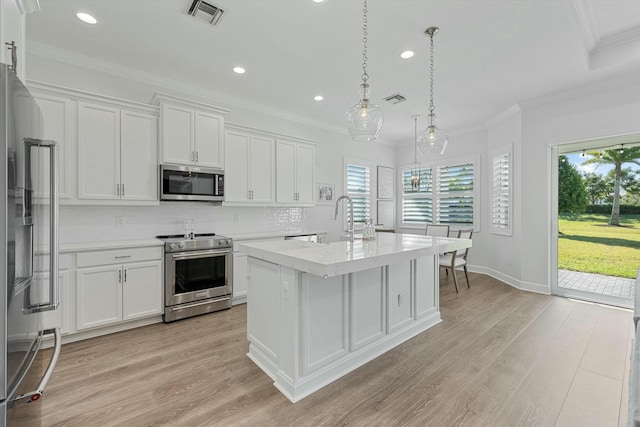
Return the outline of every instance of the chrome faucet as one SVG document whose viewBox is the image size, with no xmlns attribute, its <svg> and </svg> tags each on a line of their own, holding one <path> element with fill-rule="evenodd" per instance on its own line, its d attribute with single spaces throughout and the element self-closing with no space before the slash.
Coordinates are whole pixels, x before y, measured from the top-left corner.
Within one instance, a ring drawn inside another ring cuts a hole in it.
<svg viewBox="0 0 640 427">
<path fill-rule="evenodd" d="M 350 218 L 347 223 L 349 228 L 346 230 L 349 234 L 349 241 L 354 243 L 354 231 L 353 216 L 354 218 L 353 209 L 353 202 L 351 197 L 344 195 L 336 200 L 334 219 L 337 219 L 339 206 L 341 200 L 345 198 L 348 202 L 348 205 Z"/>
</svg>

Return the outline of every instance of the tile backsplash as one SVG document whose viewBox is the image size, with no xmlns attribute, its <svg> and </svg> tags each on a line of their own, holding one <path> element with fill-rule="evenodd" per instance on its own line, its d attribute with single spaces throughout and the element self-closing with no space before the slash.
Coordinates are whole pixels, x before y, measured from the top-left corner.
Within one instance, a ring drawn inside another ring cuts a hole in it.
<svg viewBox="0 0 640 427">
<path fill-rule="evenodd" d="M 152 238 L 162 234 L 184 234 L 184 223 L 187 218 L 193 219 L 196 233 L 214 232 L 218 234 L 261 232 L 268 231 L 295 231 L 314 227 L 312 208 L 256 207 L 225 207 L 193 202 L 164 202 L 157 206 L 148 207 L 130 206 L 79 206 L 61 205 L 60 210 L 60 243 L 77 242 L 138 239 Z"/>
</svg>

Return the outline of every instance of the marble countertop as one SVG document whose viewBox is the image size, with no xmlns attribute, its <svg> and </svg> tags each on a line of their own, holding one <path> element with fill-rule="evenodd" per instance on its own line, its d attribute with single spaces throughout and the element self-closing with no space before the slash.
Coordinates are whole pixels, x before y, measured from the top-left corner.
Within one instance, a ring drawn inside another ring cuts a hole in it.
<svg viewBox="0 0 640 427">
<path fill-rule="evenodd" d="M 327 234 L 327 230 L 311 229 L 306 230 L 300 230 L 278 231 L 249 232 L 247 233 L 222 233 L 225 237 L 229 237 L 235 241 L 249 240 L 269 238 L 275 237 L 296 236 L 302 235 L 321 234 Z"/>
<path fill-rule="evenodd" d="M 413 234 L 387 233 L 377 233 L 377 239 L 370 241 L 357 240 L 353 242 L 344 241 L 329 243 L 316 243 L 294 240 L 270 241 L 266 242 L 244 243 L 240 244 L 240 250 L 250 256 L 318 276 L 326 278 L 396 263 L 403 261 L 466 248 L 472 246 L 472 241 L 468 239 L 462 239 L 426 236 Z"/>
<path fill-rule="evenodd" d="M 59 243 L 59 250 L 61 253 L 94 250 L 119 249 L 120 248 L 146 247 L 155 246 L 164 246 L 164 242 L 154 238 L 149 239 L 143 239 L 127 240 L 111 241 L 89 242 Z"/>
</svg>

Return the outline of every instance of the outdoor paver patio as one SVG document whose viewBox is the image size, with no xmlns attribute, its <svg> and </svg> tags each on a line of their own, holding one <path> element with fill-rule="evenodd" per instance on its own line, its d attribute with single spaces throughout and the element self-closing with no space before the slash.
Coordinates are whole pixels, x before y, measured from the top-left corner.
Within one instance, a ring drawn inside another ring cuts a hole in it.
<svg viewBox="0 0 640 427">
<path fill-rule="evenodd" d="M 608 276 L 590 273 L 565 270 L 558 270 L 558 286 L 561 287 L 605 295 L 633 299 L 634 295 L 635 280 L 626 278 Z"/>
</svg>

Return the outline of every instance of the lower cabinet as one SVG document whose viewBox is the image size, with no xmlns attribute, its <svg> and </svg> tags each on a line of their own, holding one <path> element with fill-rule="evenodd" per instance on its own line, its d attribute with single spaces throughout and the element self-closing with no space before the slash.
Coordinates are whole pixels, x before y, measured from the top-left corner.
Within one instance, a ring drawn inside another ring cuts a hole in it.
<svg viewBox="0 0 640 427">
<path fill-rule="evenodd" d="M 122 251 L 114 250 L 82 253 L 77 255 L 76 286 L 76 330 L 82 330 L 155 315 L 162 314 L 162 265 L 160 248 L 136 248 Z M 132 262 L 103 265 L 113 259 L 126 259 Z M 136 261 L 140 258 L 158 258 L 154 260 Z M 88 266 L 91 262 L 102 265 Z"/>
<path fill-rule="evenodd" d="M 235 304 L 245 302 L 247 294 L 247 286 L 248 262 L 247 255 L 239 250 L 242 243 L 249 243 L 271 241 L 284 240 L 284 237 L 273 237 L 268 238 L 234 241 L 233 246 L 233 296 Z"/>
</svg>

